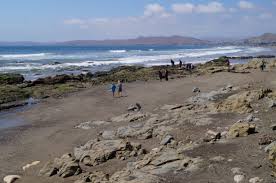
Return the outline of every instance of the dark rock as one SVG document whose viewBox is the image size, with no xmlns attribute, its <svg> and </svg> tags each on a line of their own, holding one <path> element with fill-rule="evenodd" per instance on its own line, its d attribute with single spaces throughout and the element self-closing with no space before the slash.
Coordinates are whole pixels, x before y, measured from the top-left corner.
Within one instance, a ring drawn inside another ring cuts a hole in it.
<svg viewBox="0 0 276 183">
<path fill-rule="evenodd" d="M 24 78 L 23 76 L 19 74 L 8 73 L 6 74 L 0 74 L 0 85 L 3 84 L 20 84 L 24 82 Z"/>
<path fill-rule="evenodd" d="M 136 111 L 136 112 L 141 110 L 142 107 L 141 106 L 139 103 L 134 104 L 136 105 L 130 105 L 127 110 L 130 112 L 132 111 Z"/>
<path fill-rule="evenodd" d="M 271 128 L 274 132 L 276 129 L 276 124 L 272 124 L 274 125 L 271 125 Z"/>
<path fill-rule="evenodd" d="M 193 88 L 193 93 L 200 93 L 201 91 L 198 87 L 194 87 L 196 88 Z"/>
</svg>

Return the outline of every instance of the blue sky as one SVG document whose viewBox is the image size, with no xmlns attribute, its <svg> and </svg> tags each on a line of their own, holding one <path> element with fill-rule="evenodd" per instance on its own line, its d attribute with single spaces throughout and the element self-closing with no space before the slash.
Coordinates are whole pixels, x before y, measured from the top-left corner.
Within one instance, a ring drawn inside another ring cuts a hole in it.
<svg viewBox="0 0 276 183">
<path fill-rule="evenodd" d="M 58 41 L 82 39 L 99 39 L 130 38 L 140 36 L 178 35 L 200 37 L 200 38 L 219 37 L 240 38 L 260 34 L 267 32 L 276 32 L 276 26 L 275 22 L 276 14 L 276 0 L 215 0 L 123 0 L 30 0 L 2 0 L 0 3 L 0 41 Z"/>
</svg>

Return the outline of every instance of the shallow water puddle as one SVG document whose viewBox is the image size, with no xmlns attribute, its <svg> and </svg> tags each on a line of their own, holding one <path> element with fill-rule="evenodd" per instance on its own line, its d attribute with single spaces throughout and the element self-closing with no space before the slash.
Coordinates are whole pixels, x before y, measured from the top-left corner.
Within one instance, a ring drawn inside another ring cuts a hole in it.
<svg viewBox="0 0 276 183">
<path fill-rule="evenodd" d="M 18 117 L 13 116 L 15 115 L 10 115 L 4 116 L 0 115 L 0 130 L 3 129 L 5 129 L 18 126 L 23 125 L 24 121 L 24 120 Z"/>
<path fill-rule="evenodd" d="M 16 115 L 16 113 L 24 111 L 29 109 L 34 106 L 34 105 L 38 103 L 38 100 L 32 99 L 34 98 L 29 98 L 27 101 L 28 104 L 24 106 L 20 107 L 19 107 L 12 109 L 6 111 L 0 112 L 0 130 L 14 127 L 21 126 L 24 124 L 24 120 L 20 117 Z"/>
</svg>

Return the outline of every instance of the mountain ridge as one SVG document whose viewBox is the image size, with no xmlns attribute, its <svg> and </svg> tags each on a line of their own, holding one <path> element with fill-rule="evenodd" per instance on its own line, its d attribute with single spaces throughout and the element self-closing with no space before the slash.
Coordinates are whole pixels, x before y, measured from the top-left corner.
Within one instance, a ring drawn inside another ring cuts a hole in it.
<svg viewBox="0 0 276 183">
<path fill-rule="evenodd" d="M 126 45 L 185 45 L 192 44 L 190 45 L 197 44 L 206 44 L 210 43 L 210 41 L 198 39 L 197 38 L 182 36 L 152 36 L 150 37 L 140 37 L 129 39 L 116 39 L 94 40 L 77 40 L 58 42 L 46 42 L 48 43 L 38 42 L 25 41 L 19 42 L 0 42 L 0 45 L 25 45 L 29 46 L 34 45 L 63 45 L 68 46 L 66 45 L 75 46 L 92 46 L 117 45 L 121 46 Z"/>
</svg>

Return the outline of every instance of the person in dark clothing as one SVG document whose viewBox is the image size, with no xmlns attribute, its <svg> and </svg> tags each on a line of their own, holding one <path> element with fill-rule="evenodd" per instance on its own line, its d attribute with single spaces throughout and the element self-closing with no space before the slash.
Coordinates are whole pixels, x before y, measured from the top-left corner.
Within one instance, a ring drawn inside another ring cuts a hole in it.
<svg viewBox="0 0 276 183">
<path fill-rule="evenodd" d="M 118 87 L 117 85 L 118 89 L 118 97 L 122 97 L 122 86 L 123 88 L 121 81 L 119 79 L 118 83 Z"/>
<path fill-rule="evenodd" d="M 169 73 L 167 69 L 165 71 L 165 77 L 166 81 L 168 81 L 168 77 Z"/>
<path fill-rule="evenodd" d="M 171 59 L 171 64 L 173 68 L 175 66 L 175 62 Z"/>
<path fill-rule="evenodd" d="M 182 62 L 179 58 L 179 67 L 181 68 L 183 63 Z"/>
<path fill-rule="evenodd" d="M 163 77 L 163 75 L 161 71 L 159 70 L 158 72 L 160 81 L 162 81 Z"/>
<path fill-rule="evenodd" d="M 261 71 L 265 71 L 264 70 L 266 66 L 264 61 L 263 60 L 260 66 Z"/>
</svg>

